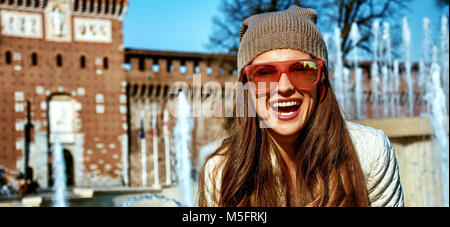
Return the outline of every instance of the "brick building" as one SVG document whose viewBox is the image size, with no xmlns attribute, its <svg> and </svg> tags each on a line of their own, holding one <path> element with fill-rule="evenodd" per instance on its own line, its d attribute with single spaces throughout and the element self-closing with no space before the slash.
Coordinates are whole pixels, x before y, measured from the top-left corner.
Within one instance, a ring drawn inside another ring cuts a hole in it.
<svg viewBox="0 0 450 227">
<path fill-rule="evenodd" d="M 30 104 L 30 116 L 34 134 L 31 143 L 29 157 L 29 166 L 33 169 L 34 177 L 43 188 L 48 187 L 51 182 L 51 149 L 56 131 L 63 145 L 70 183 L 74 185 L 121 185 L 126 178 L 122 152 L 127 150 L 126 76 L 122 67 L 124 54 L 123 47 L 122 20 L 127 10 L 127 0 L 0 0 L 1 35 L 0 40 L 0 86 L 1 90 L 0 131 L 0 168 L 5 168 L 9 179 L 24 169 L 25 127 L 27 120 L 27 100 Z"/>
</svg>

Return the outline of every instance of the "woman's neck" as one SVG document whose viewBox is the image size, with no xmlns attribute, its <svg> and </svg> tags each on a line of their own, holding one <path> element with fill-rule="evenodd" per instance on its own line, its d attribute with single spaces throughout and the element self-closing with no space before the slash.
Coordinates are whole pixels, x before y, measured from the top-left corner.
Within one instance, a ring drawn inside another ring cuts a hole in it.
<svg viewBox="0 0 450 227">
<path fill-rule="evenodd" d="M 287 173 L 290 178 L 286 178 L 288 185 L 290 182 L 291 188 L 292 198 L 299 198 L 298 192 L 299 193 L 298 189 L 297 180 L 297 166 L 292 158 L 293 158 L 293 153 L 295 152 L 299 136 L 300 135 L 290 136 L 282 136 L 278 134 L 271 130 L 269 130 L 269 136 L 274 142 L 281 156 L 289 171 Z"/>
<path fill-rule="evenodd" d="M 283 136 L 278 134 L 272 130 L 268 130 L 269 137 L 274 141 L 277 147 L 282 153 L 291 154 L 294 152 L 298 141 L 299 135 Z"/>
</svg>

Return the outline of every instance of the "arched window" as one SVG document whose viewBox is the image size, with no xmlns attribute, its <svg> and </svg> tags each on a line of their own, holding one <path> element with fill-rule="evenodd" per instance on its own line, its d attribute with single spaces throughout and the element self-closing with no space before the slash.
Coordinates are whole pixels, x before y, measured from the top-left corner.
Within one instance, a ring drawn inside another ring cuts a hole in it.
<svg viewBox="0 0 450 227">
<path fill-rule="evenodd" d="M 7 65 L 8 63 L 8 65 L 12 63 L 12 59 L 11 52 L 10 51 L 6 51 L 5 56 L 5 61 Z"/>
<path fill-rule="evenodd" d="M 80 59 L 80 66 L 81 68 L 85 68 L 86 66 L 86 60 L 85 56 L 81 56 Z"/>
<path fill-rule="evenodd" d="M 106 56 L 103 60 L 103 67 L 105 70 L 109 68 L 109 61 L 107 57 Z"/>
<path fill-rule="evenodd" d="M 62 67 L 63 63 L 62 61 L 62 57 L 59 53 L 56 58 L 57 64 L 58 67 Z"/>
<path fill-rule="evenodd" d="M 73 9 L 74 7 L 74 11 L 78 11 L 79 9 L 79 0 L 76 0 L 72 3 L 74 4 Z"/>
<path fill-rule="evenodd" d="M 90 13 L 94 12 L 94 1 L 93 0 L 89 0 L 90 8 L 88 9 Z"/>
<path fill-rule="evenodd" d="M 33 66 L 37 66 L 38 64 L 38 57 L 36 53 L 32 53 L 31 57 L 31 61 Z"/>
<path fill-rule="evenodd" d="M 106 15 L 109 11 L 109 1 L 106 1 L 105 4 L 105 10 L 104 12 Z"/>
<path fill-rule="evenodd" d="M 102 2 L 101 0 L 98 0 L 97 7 L 97 12 L 95 13 L 100 13 L 101 12 Z"/>
<path fill-rule="evenodd" d="M 115 14 L 116 10 L 117 4 L 116 0 L 113 0 L 113 3 L 112 12 L 109 13 L 111 14 Z"/>
<path fill-rule="evenodd" d="M 87 10 L 87 4 L 86 0 L 82 0 L 82 5 L 81 10 L 82 12 L 86 12 Z"/>
</svg>

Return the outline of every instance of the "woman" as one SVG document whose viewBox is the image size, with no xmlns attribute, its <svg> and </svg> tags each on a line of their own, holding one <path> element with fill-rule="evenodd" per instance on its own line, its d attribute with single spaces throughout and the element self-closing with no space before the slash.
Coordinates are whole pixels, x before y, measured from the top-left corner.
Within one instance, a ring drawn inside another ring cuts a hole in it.
<svg viewBox="0 0 450 227">
<path fill-rule="evenodd" d="M 317 13 L 313 10 L 294 6 L 285 11 L 257 15 L 247 18 L 243 23 L 240 34 L 240 46 L 238 57 L 239 82 L 252 85 L 244 93 L 252 101 L 245 104 L 246 116 L 234 119 L 229 136 L 222 144 L 207 160 L 202 170 L 199 182 L 199 206 L 404 206 L 403 197 L 395 155 L 391 144 L 382 131 L 344 121 L 329 80 L 327 70 L 327 50 L 320 32 L 316 27 Z M 247 113 L 252 106 L 256 109 L 257 117 L 247 117 Z"/>
</svg>

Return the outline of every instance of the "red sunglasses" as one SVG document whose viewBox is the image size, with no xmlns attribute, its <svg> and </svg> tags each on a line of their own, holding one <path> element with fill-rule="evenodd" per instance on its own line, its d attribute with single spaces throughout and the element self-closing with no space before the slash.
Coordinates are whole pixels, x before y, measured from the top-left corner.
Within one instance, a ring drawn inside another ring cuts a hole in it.
<svg viewBox="0 0 450 227">
<path fill-rule="evenodd" d="M 277 62 L 272 62 L 248 65 L 244 67 L 244 73 L 248 82 L 253 82 L 257 93 L 267 93 L 276 86 L 280 79 L 282 74 L 286 73 L 291 84 L 297 89 L 310 89 L 318 85 L 320 81 L 324 66 L 323 61 L 319 59 L 305 59 L 303 60 L 297 60 Z"/>
</svg>

